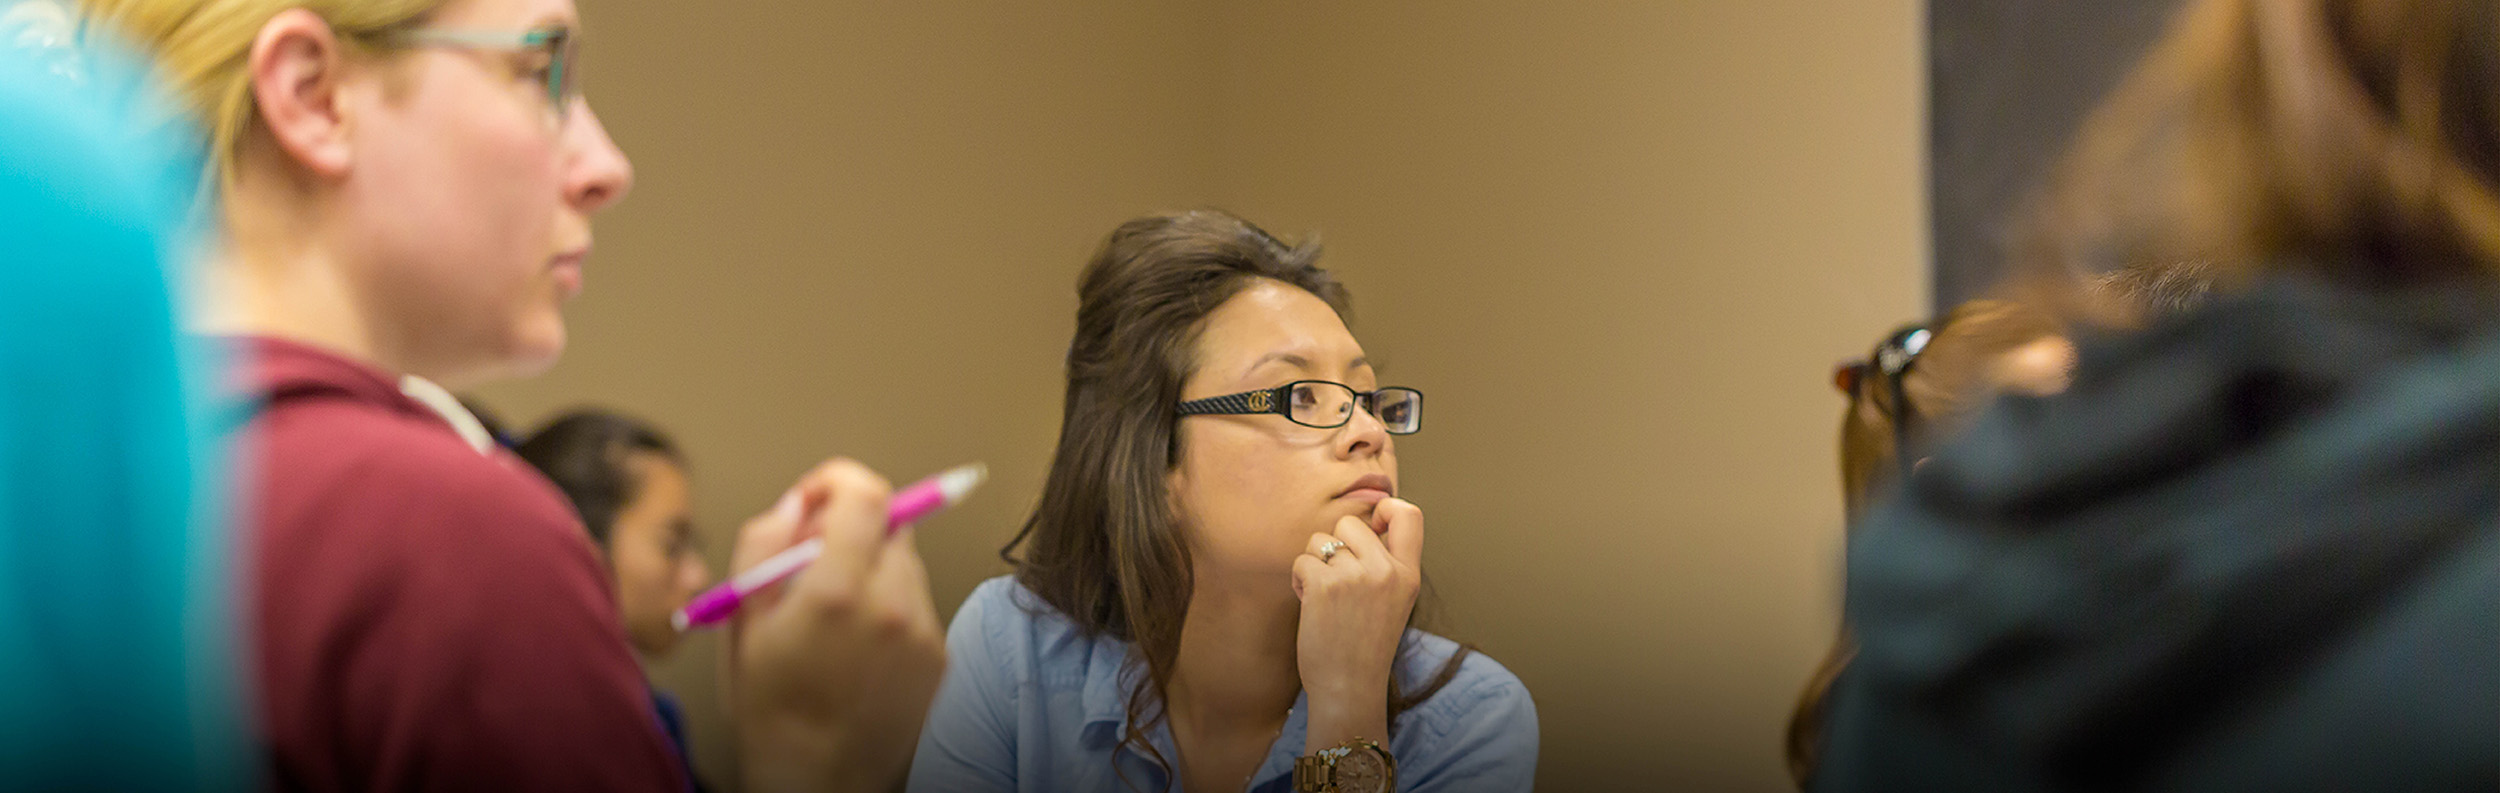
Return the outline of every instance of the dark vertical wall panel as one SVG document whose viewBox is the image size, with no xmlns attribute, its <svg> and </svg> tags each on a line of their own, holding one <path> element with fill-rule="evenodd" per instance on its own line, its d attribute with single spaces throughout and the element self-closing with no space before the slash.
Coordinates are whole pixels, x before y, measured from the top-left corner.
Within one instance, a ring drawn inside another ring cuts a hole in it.
<svg viewBox="0 0 2500 793">
<path fill-rule="evenodd" d="M 2088 111 L 2156 37 L 2181 0 L 1930 0 L 1931 186 L 1936 306 L 1948 306 L 1984 292 L 2005 272 L 2004 247 L 2010 214 L 2028 196 Z"/>
</svg>

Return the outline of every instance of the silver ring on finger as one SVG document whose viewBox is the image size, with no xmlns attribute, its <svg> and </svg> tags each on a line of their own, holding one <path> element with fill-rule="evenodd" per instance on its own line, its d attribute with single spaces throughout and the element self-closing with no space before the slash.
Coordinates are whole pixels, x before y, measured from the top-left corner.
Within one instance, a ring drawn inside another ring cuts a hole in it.
<svg viewBox="0 0 2500 793">
<path fill-rule="evenodd" d="M 1335 540 L 1330 540 L 1323 543 L 1318 550 L 1319 557 L 1323 563 L 1331 562 L 1334 556 L 1347 547 L 1345 543 Z"/>
</svg>

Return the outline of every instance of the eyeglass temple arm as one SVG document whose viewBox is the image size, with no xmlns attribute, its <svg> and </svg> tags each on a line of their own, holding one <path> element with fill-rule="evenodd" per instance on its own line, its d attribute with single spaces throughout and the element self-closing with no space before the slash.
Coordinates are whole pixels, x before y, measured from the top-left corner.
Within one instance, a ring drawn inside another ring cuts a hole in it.
<svg viewBox="0 0 2500 793">
<path fill-rule="evenodd" d="M 1181 415 L 1242 415 L 1281 414 L 1285 412 L 1283 399 L 1275 395 L 1287 387 L 1281 387 L 1274 389 L 1263 389 L 1181 402 L 1175 408 Z M 1271 394 L 1269 410 L 1258 410 L 1251 408 L 1251 397 L 1255 394 Z"/>
<path fill-rule="evenodd" d="M 437 28 L 420 28 L 394 31 L 384 33 L 382 38 L 412 44 L 470 47 L 515 52 L 524 52 L 541 48 L 568 38 L 572 34 L 567 29 L 545 29 L 518 32 Z"/>
</svg>

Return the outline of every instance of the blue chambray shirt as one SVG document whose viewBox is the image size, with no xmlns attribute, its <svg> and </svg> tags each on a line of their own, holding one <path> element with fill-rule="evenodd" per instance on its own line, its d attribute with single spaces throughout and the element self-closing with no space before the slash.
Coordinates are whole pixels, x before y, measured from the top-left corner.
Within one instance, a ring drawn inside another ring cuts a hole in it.
<svg viewBox="0 0 2500 793">
<path fill-rule="evenodd" d="M 1138 672 L 1127 669 L 1128 644 L 1108 637 L 1086 637 L 1074 624 L 1008 576 L 980 585 L 959 610 L 948 632 L 949 668 L 920 738 L 908 785 L 910 793 L 956 793 L 1070 791 L 1180 791 L 1180 781 L 1140 752 L 1122 745 L 1126 729 L 1126 697 Z M 1524 685 L 1499 663 L 1479 653 L 1469 655 L 1447 687 L 1399 717 L 1386 746 L 1396 761 L 1398 790 L 1414 793 L 1506 793 L 1531 790 L 1539 745 L 1536 709 Z M 1307 704 L 1299 695 L 1286 723 L 1246 790 L 1252 793 L 1290 793 L 1291 770 L 1305 742 Z M 1446 638 L 1409 630 L 1396 672 L 1402 685 L 1429 679 L 1458 647 Z M 1168 728 L 1158 725 L 1147 737 L 1167 761 L 1177 757 Z"/>
</svg>

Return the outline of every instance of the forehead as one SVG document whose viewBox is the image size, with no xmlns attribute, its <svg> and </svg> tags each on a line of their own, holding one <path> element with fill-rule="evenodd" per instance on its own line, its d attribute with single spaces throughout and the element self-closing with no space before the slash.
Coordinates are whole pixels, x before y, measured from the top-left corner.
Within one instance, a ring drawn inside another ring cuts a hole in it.
<svg viewBox="0 0 2500 793">
<path fill-rule="evenodd" d="M 1198 344 L 1200 374 L 1229 380 L 1254 374 L 1243 370 L 1273 354 L 1288 353 L 1303 357 L 1322 370 L 1334 372 L 1363 357 L 1363 351 L 1341 319 L 1326 302 L 1299 287 L 1261 278 L 1226 301 L 1208 316 Z"/>
</svg>

